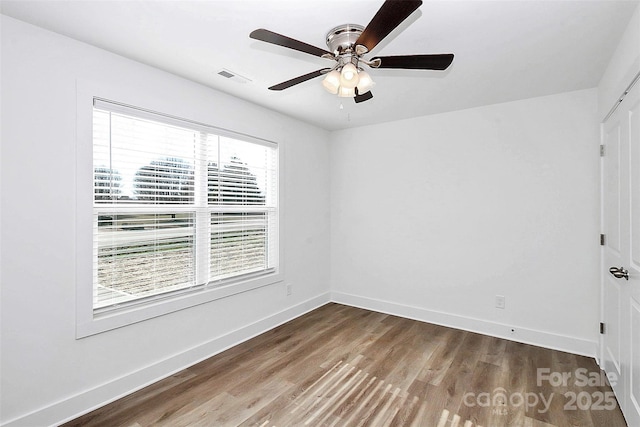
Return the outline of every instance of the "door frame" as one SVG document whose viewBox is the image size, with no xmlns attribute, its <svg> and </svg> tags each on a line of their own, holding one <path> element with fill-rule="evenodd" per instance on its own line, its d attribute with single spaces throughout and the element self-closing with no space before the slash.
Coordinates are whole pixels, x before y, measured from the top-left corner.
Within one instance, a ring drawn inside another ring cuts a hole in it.
<svg viewBox="0 0 640 427">
<path fill-rule="evenodd" d="M 640 72 L 637 72 L 627 87 L 600 124 L 600 152 L 601 156 L 600 161 L 600 225 L 601 233 L 606 232 L 605 215 L 605 194 L 606 174 L 609 172 L 605 169 L 609 148 L 605 144 L 607 137 L 606 129 L 609 121 L 626 98 L 629 93 L 638 89 L 636 85 L 640 86 Z M 600 257 L 600 322 L 604 322 L 607 318 L 606 313 L 605 295 L 607 290 L 609 275 L 609 266 L 606 262 L 607 258 L 607 247 L 601 240 Z M 603 370 L 606 364 L 606 349 L 605 342 L 608 325 L 605 324 L 604 335 L 601 329 L 597 342 L 596 357 L 596 361 Z M 622 395 L 616 395 L 622 411 L 631 402 L 629 386 L 631 388 L 631 383 L 624 383 L 623 388 Z M 626 409 L 632 413 L 624 416 L 630 417 L 634 420 L 638 420 L 638 413 L 630 408 Z M 628 163 L 630 178 L 631 179 L 632 168 L 631 163 Z M 633 303 L 633 298 L 630 292 L 628 296 L 630 303 Z M 629 102 L 633 102 L 637 105 L 637 98 L 632 98 Z M 628 150 L 632 149 L 631 140 L 629 139 L 628 143 L 629 145 Z M 622 377 L 618 380 L 628 381 L 631 379 Z M 626 376 L 626 372 L 622 370 L 619 375 Z M 631 318 L 627 319 L 625 315 L 622 320 L 627 320 L 631 323 Z M 626 355 L 619 355 L 622 359 L 626 359 Z M 631 193 L 622 195 L 624 197 L 629 197 Z M 604 144 L 605 153 L 601 150 Z M 630 153 L 626 153 L 631 161 Z M 632 95 L 637 97 L 637 92 Z M 629 127 L 626 132 L 631 132 Z M 626 300 L 623 306 L 626 308 Z M 628 134 L 626 138 L 631 138 Z M 606 240 L 610 236 L 605 236 Z M 631 240 L 628 244 L 632 245 Z M 630 266 L 626 267 L 631 270 Z M 633 351 L 630 347 L 628 350 Z M 628 327 L 632 327 L 629 323 Z M 626 236 L 630 238 L 633 236 Z"/>
<path fill-rule="evenodd" d="M 627 95 L 636 84 L 640 84 L 640 72 L 639 70 L 631 80 L 631 82 L 617 99 L 607 114 L 600 123 L 599 129 L 598 150 L 601 150 L 604 144 L 605 132 L 605 125 L 609 119 L 615 112 Z M 604 245 L 600 245 L 600 293 L 599 316 L 600 322 L 604 322 L 604 302 L 605 270 L 606 266 L 604 260 Z M 600 209 L 600 228 L 602 234 L 605 229 L 604 218 L 604 175 L 605 171 L 604 166 L 605 161 L 602 151 L 600 151 L 600 192 L 599 190 L 600 201 L 599 205 Z M 598 366 L 602 366 L 604 355 L 604 334 L 600 333 L 598 337 L 596 353 L 595 358 Z"/>
</svg>

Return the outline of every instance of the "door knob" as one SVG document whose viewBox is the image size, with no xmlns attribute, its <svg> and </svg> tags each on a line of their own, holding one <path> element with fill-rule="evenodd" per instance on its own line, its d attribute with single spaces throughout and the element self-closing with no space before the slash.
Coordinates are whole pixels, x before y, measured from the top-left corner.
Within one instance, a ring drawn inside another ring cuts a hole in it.
<svg viewBox="0 0 640 427">
<path fill-rule="evenodd" d="M 625 270 L 624 267 L 616 268 L 618 267 L 610 267 L 609 271 L 614 277 L 619 278 L 624 278 L 627 280 L 629 280 L 628 270 Z"/>
</svg>

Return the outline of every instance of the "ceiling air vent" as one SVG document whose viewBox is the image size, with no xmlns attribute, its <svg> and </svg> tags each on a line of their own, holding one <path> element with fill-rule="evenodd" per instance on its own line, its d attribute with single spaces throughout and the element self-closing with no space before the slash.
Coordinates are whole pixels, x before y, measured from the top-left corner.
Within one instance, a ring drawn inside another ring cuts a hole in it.
<svg viewBox="0 0 640 427">
<path fill-rule="evenodd" d="M 221 69 L 217 74 L 230 80 L 235 81 L 235 82 L 244 84 L 245 83 L 251 82 L 251 80 L 238 74 L 227 69 Z"/>
</svg>

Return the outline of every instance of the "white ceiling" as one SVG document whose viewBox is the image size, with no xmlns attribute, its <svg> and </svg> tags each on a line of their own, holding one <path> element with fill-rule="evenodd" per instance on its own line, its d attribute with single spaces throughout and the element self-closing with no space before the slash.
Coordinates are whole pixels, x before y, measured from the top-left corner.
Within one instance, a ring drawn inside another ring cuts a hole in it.
<svg viewBox="0 0 640 427">
<path fill-rule="evenodd" d="M 250 39 L 249 32 L 262 27 L 325 49 L 325 35 L 331 28 L 344 23 L 367 24 L 381 5 L 383 0 L 308 0 L 110 1 L 59 1 L 1 0 L 0 10 L 4 14 L 68 36 L 150 65 L 330 130 L 401 119 L 593 87 L 597 85 L 638 1 L 583 0 L 489 1 L 425 0 L 423 5 L 367 56 L 430 53 L 455 53 L 454 63 L 446 72 L 410 70 L 374 70 L 370 72 L 377 84 L 373 89 L 374 99 L 360 104 L 325 92 L 318 78 L 279 92 L 266 90 L 269 86 L 332 65 L 331 61 Z M 224 68 L 250 79 L 250 83 L 240 84 L 216 74 Z"/>
</svg>

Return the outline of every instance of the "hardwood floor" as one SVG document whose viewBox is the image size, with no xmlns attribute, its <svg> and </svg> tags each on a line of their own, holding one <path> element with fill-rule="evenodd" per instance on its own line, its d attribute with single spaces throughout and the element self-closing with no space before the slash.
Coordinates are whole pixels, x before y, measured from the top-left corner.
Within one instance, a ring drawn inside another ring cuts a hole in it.
<svg viewBox="0 0 640 427">
<path fill-rule="evenodd" d="M 594 359 L 331 303 L 71 422 L 64 426 L 257 426 L 261 427 L 312 426 L 541 427 L 620 427 L 627 426 L 616 402 L 611 400 L 611 388 L 603 382 Z"/>
</svg>

